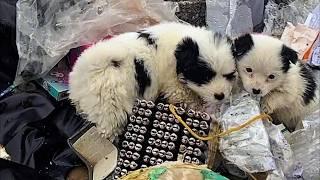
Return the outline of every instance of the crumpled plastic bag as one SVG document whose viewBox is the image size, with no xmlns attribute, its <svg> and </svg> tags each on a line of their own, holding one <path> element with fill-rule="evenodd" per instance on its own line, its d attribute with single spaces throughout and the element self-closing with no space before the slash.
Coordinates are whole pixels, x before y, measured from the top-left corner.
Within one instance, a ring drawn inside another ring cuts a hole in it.
<svg viewBox="0 0 320 180">
<path fill-rule="evenodd" d="M 301 178 L 309 180 L 320 180 L 320 108 L 313 113 L 309 116 L 305 118 L 303 122 L 305 128 L 294 132 L 288 137 L 288 141 L 291 145 L 292 150 L 293 150 L 296 162 L 296 169 L 300 169 L 294 174 L 296 178 Z"/>
<path fill-rule="evenodd" d="M 70 49 L 99 40 L 108 35 L 118 34 L 123 32 L 132 31 L 158 23 L 162 21 L 179 21 L 175 14 L 177 4 L 160 0 L 67 0 L 19 0 L 17 3 L 17 46 L 20 58 L 18 66 L 16 78 L 14 83 L 18 84 L 24 81 L 36 78 L 47 73 Z"/>
<path fill-rule="evenodd" d="M 264 20 L 265 26 L 263 31 L 266 34 L 279 37 L 281 36 L 287 24 L 287 22 L 290 22 L 294 24 L 292 25 L 297 25 L 299 23 L 303 24 L 305 21 L 310 12 L 319 4 L 319 0 L 294 0 L 296 1 L 288 0 L 284 0 L 280 3 L 276 3 L 276 0 L 269 0 L 266 6 L 265 7 L 265 13 Z"/>
<path fill-rule="evenodd" d="M 246 172 L 254 173 L 261 172 L 268 172 L 268 179 L 270 180 L 279 178 L 284 180 L 286 175 L 290 175 L 293 170 L 293 154 L 291 148 L 278 127 L 267 121 L 260 120 L 255 122 L 248 127 L 223 137 L 220 141 L 220 150 L 224 158 L 234 164 L 242 170 Z M 224 131 L 232 127 L 236 127 L 255 116 L 260 114 L 260 110 L 258 100 L 252 99 L 248 93 L 244 92 L 232 98 L 231 104 L 227 103 L 223 105 L 220 111 L 221 116 L 217 115 Z"/>
<path fill-rule="evenodd" d="M 249 33 L 253 31 L 253 28 L 263 22 L 264 1 L 248 0 L 245 1 L 241 0 L 228 0 L 224 1 L 218 0 L 206 0 L 207 10 L 207 23 L 209 28 L 215 31 L 223 33 L 228 35 L 232 37 L 236 37 L 244 33 Z"/>
</svg>

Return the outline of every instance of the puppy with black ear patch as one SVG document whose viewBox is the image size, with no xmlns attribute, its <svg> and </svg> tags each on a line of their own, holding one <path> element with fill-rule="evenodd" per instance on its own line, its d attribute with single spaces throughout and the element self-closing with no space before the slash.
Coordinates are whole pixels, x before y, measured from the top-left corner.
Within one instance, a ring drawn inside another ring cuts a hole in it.
<svg viewBox="0 0 320 180">
<path fill-rule="evenodd" d="M 199 27 L 176 23 L 164 23 L 144 29 L 138 32 L 125 33 L 117 36 L 109 40 L 100 42 L 85 51 L 78 59 L 70 75 L 70 98 L 80 111 L 84 113 L 89 121 L 96 123 L 98 128 L 108 137 L 115 135 L 121 132 L 127 121 L 127 114 L 130 114 L 136 98 L 141 98 L 154 101 L 161 95 L 170 103 L 174 104 L 179 103 L 186 103 L 192 108 L 200 106 L 204 103 L 212 104 L 223 101 L 228 98 L 237 78 L 236 66 L 231 47 L 232 43 L 228 38 Z"/>
<path fill-rule="evenodd" d="M 237 61 L 237 67 L 240 78 L 246 91 L 254 95 L 262 97 L 260 102 L 262 111 L 272 116 L 274 121 L 283 123 L 289 131 L 294 131 L 297 126 L 301 126 L 301 121 L 305 116 L 316 108 L 319 104 L 319 93 L 315 79 L 312 73 L 302 62 L 298 60 L 297 52 L 283 44 L 283 42 L 275 38 L 260 34 L 246 34 L 234 40 L 233 53 Z"/>
</svg>

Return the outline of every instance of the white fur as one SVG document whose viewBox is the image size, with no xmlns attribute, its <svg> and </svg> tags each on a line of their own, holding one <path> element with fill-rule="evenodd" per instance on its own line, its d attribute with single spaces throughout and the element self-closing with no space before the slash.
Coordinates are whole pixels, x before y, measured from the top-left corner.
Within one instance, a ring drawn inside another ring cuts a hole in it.
<svg viewBox="0 0 320 180">
<path fill-rule="evenodd" d="M 154 26 L 147 29 L 156 39 L 157 49 L 147 44 L 145 40 L 137 38 L 138 33 L 124 33 L 109 40 L 100 42 L 86 50 L 78 59 L 70 75 L 70 98 L 87 117 L 88 120 L 97 124 L 101 131 L 108 137 L 120 133 L 123 127 L 126 123 L 127 113 L 130 114 L 135 99 L 138 98 L 138 87 L 135 77 L 134 58 L 138 57 L 144 60 L 144 65 L 148 68 L 151 79 L 151 86 L 147 88 L 142 98 L 149 100 L 154 100 L 158 97 L 160 92 L 165 93 L 170 103 L 185 103 L 192 105 L 198 106 L 203 102 L 199 99 L 204 99 L 209 103 L 215 103 L 216 101 L 213 97 L 213 93 L 225 93 L 227 99 L 232 89 L 233 84 L 226 80 L 222 75 L 233 71 L 236 67 L 231 51 L 231 45 L 225 42 L 220 46 L 215 45 L 212 32 L 204 29 L 182 24 L 174 23 L 166 23 Z M 176 60 L 174 54 L 177 44 L 186 36 L 190 37 L 198 43 L 200 53 L 205 61 L 211 65 L 218 74 L 208 85 L 198 86 L 190 84 L 186 85 L 180 82 L 176 74 Z M 122 62 L 119 68 L 114 67 L 110 64 L 112 60 L 118 60 Z"/>
<path fill-rule="evenodd" d="M 281 61 L 280 53 L 283 43 L 279 40 L 265 35 L 255 34 L 256 35 L 251 35 L 254 43 L 254 45 L 251 50 L 238 61 L 238 71 L 244 87 L 248 92 L 252 93 L 253 88 L 262 90 L 262 97 L 261 102 L 262 110 L 267 113 L 272 114 L 275 119 L 285 124 L 289 129 L 294 130 L 304 117 L 313 110 L 319 103 L 319 91 L 317 91 L 315 99 L 305 106 L 302 96 L 305 90 L 305 81 L 299 73 L 300 69 L 300 62 L 290 64 L 290 68 L 287 73 L 283 73 L 281 69 L 282 66 Z M 249 67 L 254 71 L 252 73 L 248 73 L 245 69 Z M 275 75 L 275 79 L 271 80 L 267 77 L 272 74 Z"/>
</svg>

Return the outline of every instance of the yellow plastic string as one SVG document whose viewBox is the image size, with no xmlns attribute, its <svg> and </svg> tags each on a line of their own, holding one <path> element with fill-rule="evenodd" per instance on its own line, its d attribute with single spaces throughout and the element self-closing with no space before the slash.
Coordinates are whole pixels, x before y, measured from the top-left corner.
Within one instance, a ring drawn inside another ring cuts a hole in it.
<svg viewBox="0 0 320 180">
<path fill-rule="evenodd" d="M 219 137 L 223 137 L 230 134 L 231 133 L 238 131 L 248 126 L 256 121 L 261 119 L 264 120 L 268 120 L 272 121 L 272 119 L 269 115 L 265 114 L 262 114 L 255 116 L 237 127 L 232 127 L 225 131 L 216 135 L 209 136 L 205 137 L 202 137 L 195 133 L 182 119 L 175 111 L 176 107 L 170 103 L 169 108 L 171 112 L 175 117 L 188 131 L 190 133 L 196 138 L 205 141 L 212 140 Z"/>
</svg>

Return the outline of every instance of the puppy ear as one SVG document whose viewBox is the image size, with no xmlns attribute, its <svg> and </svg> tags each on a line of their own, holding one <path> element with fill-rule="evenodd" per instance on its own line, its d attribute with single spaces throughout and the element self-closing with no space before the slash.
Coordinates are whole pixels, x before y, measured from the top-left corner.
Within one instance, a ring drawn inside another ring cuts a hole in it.
<svg viewBox="0 0 320 180">
<path fill-rule="evenodd" d="M 177 73 L 178 74 L 182 73 L 182 72 L 187 70 L 188 68 L 192 67 L 193 64 L 195 64 L 199 56 L 199 49 L 198 44 L 189 37 L 186 37 L 178 44 L 176 49 L 175 51 L 175 55 L 177 63 L 176 69 Z"/>
<path fill-rule="evenodd" d="M 232 49 L 233 55 L 238 60 L 244 55 L 252 48 L 254 44 L 252 38 L 253 37 L 249 34 L 245 34 L 235 39 L 232 45 Z"/>
<path fill-rule="evenodd" d="M 281 58 L 283 66 L 282 67 L 283 72 L 287 72 L 289 70 L 290 66 L 290 62 L 294 64 L 296 64 L 298 60 L 298 57 L 297 52 L 290 48 L 284 45 L 282 47 L 281 54 Z"/>
</svg>

